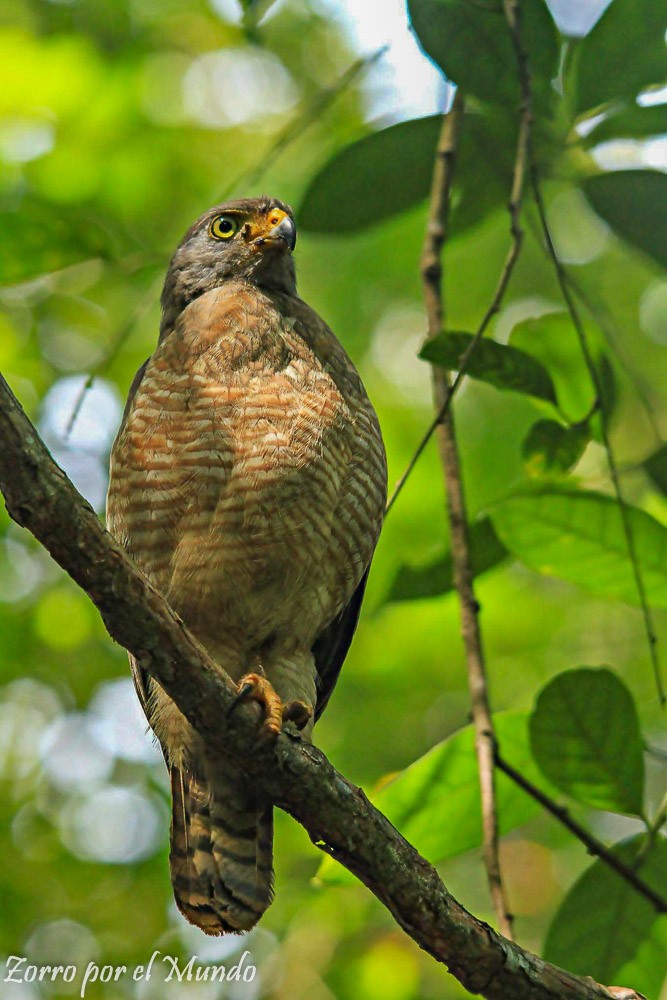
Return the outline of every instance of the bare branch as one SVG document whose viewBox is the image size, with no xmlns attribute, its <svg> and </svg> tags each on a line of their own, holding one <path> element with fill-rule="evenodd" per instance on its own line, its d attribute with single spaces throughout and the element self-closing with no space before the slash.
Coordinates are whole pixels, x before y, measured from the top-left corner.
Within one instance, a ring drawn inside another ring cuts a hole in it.
<svg viewBox="0 0 667 1000">
<path fill-rule="evenodd" d="M 492 900 L 500 932 L 512 939 L 512 923 L 500 868 L 494 761 L 495 735 L 488 698 L 482 639 L 478 616 L 479 606 L 474 594 L 473 571 L 468 534 L 468 522 L 453 412 L 450 408 L 439 424 L 437 436 L 446 489 L 455 585 L 459 599 L 462 631 L 471 697 L 472 718 L 475 731 L 475 745 L 480 781 L 484 862 Z M 459 89 L 449 113 L 445 116 L 436 152 L 428 220 L 421 260 L 421 268 L 429 338 L 437 336 L 443 327 L 444 311 L 441 252 L 445 240 L 452 180 L 465 103 Z M 432 379 L 436 409 L 439 413 L 451 386 L 450 374 L 437 365 L 432 365 Z"/>
<path fill-rule="evenodd" d="M 284 732 L 273 746 L 259 746 L 252 714 L 244 708 L 227 717 L 236 692 L 227 675 L 211 658 L 99 522 L 95 514 L 52 459 L 4 380 L 0 375 L 0 484 L 11 517 L 32 532 L 96 604 L 111 636 L 133 653 L 207 740 L 207 746 L 251 775 L 258 790 L 304 825 L 314 843 L 354 873 L 389 910 L 402 928 L 427 952 L 446 965 L 467 990 L 493 1000 L 602 1000 L 614 996 L 598 984 L 554 967 L 508 941 L 466 911 L 449 893 L 433 867 L 407 842 L 357 788 L 336 771 L 319 750 Z M 639 994 L 627 993 L 628 1000 L 638 1000 Z"/>
</svg>

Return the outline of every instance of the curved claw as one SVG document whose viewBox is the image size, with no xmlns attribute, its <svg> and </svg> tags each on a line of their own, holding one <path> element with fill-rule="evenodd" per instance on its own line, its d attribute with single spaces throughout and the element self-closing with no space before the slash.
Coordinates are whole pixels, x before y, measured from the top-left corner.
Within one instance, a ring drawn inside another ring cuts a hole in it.
<svg viewBox="0 0 667 1000">
<path fill-rule="evenodd" d="M 228 715 L 232 714 L 241 703 L 250 700 L 256 701 L 263 710 L 263 719 L 261 725 L 261 733 L 273 739 L 277 737 L 286 722 L 292 722 L 300 730 L 304 729 L 312 717 L 313 709 L 303 701 L 295 700 L 284 704 L 268 679 L 260 673 L 251 673 L 244 676 L 238 683 L 237 694 L 228 711 Z"/>
</svg>

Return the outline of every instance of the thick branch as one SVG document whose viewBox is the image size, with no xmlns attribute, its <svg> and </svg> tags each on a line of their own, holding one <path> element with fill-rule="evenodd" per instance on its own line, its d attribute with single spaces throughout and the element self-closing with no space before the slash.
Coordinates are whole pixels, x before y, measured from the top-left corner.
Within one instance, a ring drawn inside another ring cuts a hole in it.
<svg viewBox="0 0 667 1000">
<path fill-rule="evenodd" d="M 436 872 L 370 803 L 362 792 L 336 771 L 319 750 L 283 733 L 274 746 L 258 746 L 253 716 L 243 708 L 228 718 L 235 691 L 230 681 L 102 526 L 95 514 L 52 460 L 6 383 L 0 375 L 0 484 L 11 517 L 32 532 L 96 604 L 112 637 L 138 657 L 142 666 L 161 684 L 215 752 L 231 760 L 251 776 L 257 789 L 303 824 L 316 845 L 339 861 L 367 885 L 409 935 L 438 961 L 443 962 L 468 990 L 493 1000 L 594 1000 L 615 995 L 591 981 L 558 969 L 499 936 L 489 926 L 473 917 L 450 895 Z M 637 995 L 626 991 L 623 996 L 637 1000 Z"/>
<path fill-rule="evenodd" d="M 488 696 L 483 647 L 479 618 L 479 607 L 474 590 L 474 577 L 468 533 L 468 521 L 453 410 L 449 407 L 436 431 L 446 490 L 455 586 L 459 599 L 461 626 L 467 666 L 480 786 L 484 862 L 492 901 L 501 933 L 510 939 L 513 935 L 512 922 L 500 867 L 498 824 L 494 759 L 495 737 Z M 444 311 L 441 252 L 445 241 L 452 180 L 464 108 L 461 92 L 457 91 L 451 110 L 445 117 L 436 153 L 428 221 L 421 261 L 424 297 L 427 310 L 428 338 L 436 337 L 443 328 Z M 431 369 L 436 411 L 441 411 L 451 389 L 451 374 L 435 364 Z"/>
</svg>

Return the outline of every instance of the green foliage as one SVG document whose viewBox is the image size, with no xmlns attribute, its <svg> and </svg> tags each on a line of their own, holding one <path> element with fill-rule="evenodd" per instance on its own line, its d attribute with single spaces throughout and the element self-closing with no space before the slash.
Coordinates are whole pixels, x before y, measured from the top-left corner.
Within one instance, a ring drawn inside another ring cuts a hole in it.
<svg viewBox="0 0 667 1000">
<path fill-rule="evenodd" d="M 409 0 L 408 5 L 412 26 L 425 53 L 438 64 L 448 78 L 468 93 L 506 109 L 516 106 L 520 96 L 516 70 L 516 58 L 500 0 L 492 0 L 488 3 L 471 3 L 464 0 Z M 551 82 L 557 73 L 559 53 L 558 35 L 547 6 L 540 0 L 523 5 L 521 20 L 524 44 L 529 53 L 534 93 L 540 107 L 551 103 Z"/>
<path fill-rule="evenodd" d="M 667 176 L 657 171 L 644 171 L 632 170 L 596 175 L 585 179 L 583 186 L 586 194 L 595 209 L 623 239 L 653 257 L 658 264 L 667 268 Z"/>
<path fill-rule="evenodd" d="M 312 232 L 348 233 L 378 224 L 424 201 L 430 192 L 434 151 L 442 125 L 442 116 L 432 116 L 398 123 L 372 133 L 346 147 L 330 159 L 310 182 L 299 209 L 299 225 Z M 451 215 L 451 230 L 458 233 L 475 224 L 490 210 L 500 207 L 506 199 L 507 185 L 511 170 L 511 151 L 504 147 L 505 130 L 497 120 L 475 112 L 465 114 L 464 128 L 466 138 L 455 179 L 456 196 Z M 497 149 L 496 168 L 492 174 L 485 168 L 484 157 L 491 146 Z"/>
<path fill-rule="evenodd" d="M 419 265 L 439 117 L 397 121 L 396 107 L 376 105 L 381 89 L 361 75 L 332 101 L 329 89 L 360 56 L 320 1 L 243 0 L 235 18 L 228 3 L 11 0 L 0 36 L 3 85 L 0 91 L 0 366 L 62 462 L 102 510 L 109 445 L 131 377 L 156 343 L 159 282 L 175 242 L 198 214 L 221 197 L 269 192 L 298 205 L 300 294 L 329 322 L 360 369 L 382 423 L 392 482 L 405 468 L 432 415 L 427 368 L 417 357 L 424 321 Z M 641 150 L 667 128 L 666 104 L 642 107 L 637 94 L 665 79 L 664 6 L 655 0 L 614 0 L 587 37 L 562 44 L 543 0 L 522 0 L 523 41 L 536 100 L 533 142 L 549 221 L 603 386 L 603 400 L 596 396 L 541 237 L 530 190 L 524 190 L 522 253 L 503 302 L 474 357 L 454 407 L 470 516 L 470 540 L 492 697 L 503 756 L 547 794 L 568 793 L 583 824 L 623 837 L 623 812 L 656 814 L 655 788 L 664 778 L 664 762 L 653 760 L 644 790 L 637 716 L 648 741 L 658 743 L 665 724 L 652 684 L 633 574 L 600 440 L 601 411 L 612 439 L 663 659 L 667 595 L 665 446 L 653 428 L 665 427 L 664 350 L 665 181 Z M 166 870 L 167 820 L 162 762 L 127 756 L 128 734 L 113 739 L 101 712 L 107 683 L 130 678 L 124 653 L 111 646 L 91 604 L 1 511 L 0 526 L 0 952 L 20 954 L 71 926 L 103 960 L 141 964 L 157 946 L 187 956 L 227 944 L 194 938 L 174 914 Z M 437 453 L 430 445 L 383 527 L 360 626 L 339 686 L 314 736 L 345 774 L 369 789 L 390 771 L 374 800 L 427 855 L 472 910 L 493 921 L 481 873 L 479 799 L 466 680 Z M 444 257 L 446 328 L 475 331 L 490 304 L 511 239 L 507 210 L 517 137 L 519 91 L 515 54 L 499 0 L 410 0 L 409 15 L 422 48 L 465 91 L 466 107 L 456 159 Z M 277 813 L 277 900 L 248 944 L 264 975 L 258 997 L 279 1000 L 286 969 L 293 996 L 451 1000 L 462 995 L 449 977 L 401 936 L 390 916 L 330 860 L 323 865 L 320 891 L 310 883 L 320 858 L 289 818 Z M 561 875 L 581 870 L 582 846 L 499 774 L 501 829 L 511 831 L 503 861 L 520 942 L 536 942 L 555 914 L 545 954 L 572 969 L 658 996 L 664 976 L 667 922 L 597 860 L 562 898 Z M 119 832 L 98 804 L 107 793 L 134 795 L 133 842 L 158 818 L 145 856 L 103 857 Z M 70 416 L 73 399 L 54 408 L 53 395 L 92 370 L 101 375 L 67 443 L 52 422 Z M 471 335 L 454 333 L 430 343 L 424 356 L 454 370 Z M 638 870 L 665 895 L 665 843 L 654 829 L 655 843 Z M 81 738 L 69 763 L 58 772 L 57 729 Z M 635 169 L 605 170 L 610 139 Z M 570 663 L 610 663 L 613 672 L 576 670 L 549 679 Z M 537 698 L 533 752 L 524 709 Z M 632 864 L 645 840 L 615 848 Z M 99 983 L 85 994 L 92 1000 L 118 1000 Z"/>
<path fill-rule="evenodd" d="M 434 865 L 465 851 L 481 846 L 481 815 L 479 781 L 474 745 L 474 729 L 468 726 L 434 747 L 395 776 L 389 776 L 371 798 L 373 802 L 423 855 Z M 527 713 L 498 713 L 495 718 L 497 736 L 506 758 L 530 780 L 541 780 L 530 754 L 527 733 Z M 501 833 L 506 833 L 529 820 L 538 810 L 536 803 L 501 773 L 498 777 L 498 813 Z M 321 865 L 319 877 L 332 884 L 349 884 L 353 877 L 335 862 L 327 858 Z"/>
<path fill-rule="evenodd" d="M 663 104 L 645 107 L 634 104 L 623 103 L 618 107 L 612 108 L 591 130 L 585 137 L 585 141 L 588 146 L 594 146 L 600 143 L 625 138 L 643 138 L 655 136 L 667 132 L 667 105 Z"/>
<path fill-rule="evenodd" d="M 657 488 L 662 494 L 667 495 L 667 445 L 664 445 L 645 460 L 643 464 L 644 468 Z"/>
<path fill-rule="evenodd" d="M 637 894 L 627 882 L 600 860 L 596 860 L 575 883 L 563 901 L 549 929 L 544 948 L 544 958 L 559 965 L 567 964 L 569 969 L 607 984 L 631 982 L 636 989 L 651 997 L 658 997 L 664 972 L 664 918 L 660 919 L 653 904 Z M 642 878 L 663 894 L 667 896 L 667 839 L 658 836 L 637 867 L 636 862 L 646 849 L 645 836 L 639 835 L 615 846 L 614 852 L 623 863 L 639 872 Z M 639 978 L 627 980 L 622 970 L 637 954 L 645 942 L 649 951 L 633 967 L 632 975 Z"/>
<path fill-rule="evenodd" d="M 454 588 L 452 555 L 448 552 L 427 564 L 419 567 L 404 565 L 400 566 L 387 595 L 386 602 L 408 601 L 436 596 L 447 593 Z M 473 572 L 476 577 L 495 567 L 507 557 L 507 551 L 497 536 L 490 518 L 486 517 L 473 522 L 469 527 L 468 538 Z"/>
<path fill-rule="evenodd" d="M 553 420 L 540 420 L 531 427 L 522 445 L 522 454 L 527 475 L 538 478 L 561 475 L 568 472 L 578 462 L 590 440 L 590 433 L 587 421 L 567 427 Z"/>
<path fill-rule="evenodd" d="M 510 496 L 492 507 L 491 514 L 495 529 L 507 549 L 537 572 L 560 576 L 599 596 L 633 602 L 638 600 L 635 581 L 627 553 L 627 545 L 618 505 L 613 499 L 599 493 L 549 488 L 541 488 Z M 628 515 L 634 537 L 639 566 L 651 601 L 660 606 L 667 606 L 667 527 L 643 511 L 629 506 Z"/>
<path fill-rule="evenodd" d="M 307 230 L 334 233 L 347 233 L 376 224 L 415 205 L 426 198 L 430 189 L 433 152 L 441 126 L 441 115 L 399 123 L 372 133 L 349 146 L 333 157 L 313 180 L 307 190 L 299 211 L 299 223 Z"/>
<path fill-rule="evenodd" d="M 596 808 L 641 816 L 643 812 L 644 774 L 643 746 L 637 713 L 631 694 L 621 680 L 610 669 L 581 669 L 568 671 L 557 676 L 541 691 L 530 719 L 530 739 L 533 754 L 543 773 L 554 785 L 582 803 Z"/>
<path fill-rule="evenodd" d="M 589 34 L 574 44 L 574 50 L 568 75 L 568 83 L 574 92 L 572 103 L 576 113 L 595 108 L 610 100 L 635 96 L 648 85 L 662 83 L 667 76 L 667 55 L 664 42 L 667 25 L 667 14 L 663 5 L 655 0 L 614 0 Z M 630 52 L 641 54 L 639 58 L 628 58 Z"/>
<path fill-rule="evenodd" d="M 529 355 L 515 348 L 483 338 L 473 352 L 466 370 L 471 377 L 480 379 L 500 389 L 525 393 L 557 405 L 555 390 L 549 373 L 541 364 Z M 457 332 L 446 332 L 428 341 L 419 353 L 421 358 L 450 370 L 458 370 L 461 359 L 473 339 L 473 334 Z"/>
</svg>

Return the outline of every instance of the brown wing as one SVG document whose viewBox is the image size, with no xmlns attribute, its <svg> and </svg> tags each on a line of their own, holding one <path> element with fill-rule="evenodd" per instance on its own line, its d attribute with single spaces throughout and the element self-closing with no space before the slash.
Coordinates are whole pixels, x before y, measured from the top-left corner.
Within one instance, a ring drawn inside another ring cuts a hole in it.
<svg viewBox="0 0 667 1000">
<path fill-rule="evenodd" d="M 317 638 L 312 648 L 318 676 L 317 681 L 318 694 L 315 715 L 315 721 L 319 718 L 327 704 L 336 683 L 353 638 L 357 625 L 369 571 L 368 568 L 348 604 Z"/>
</svg>

